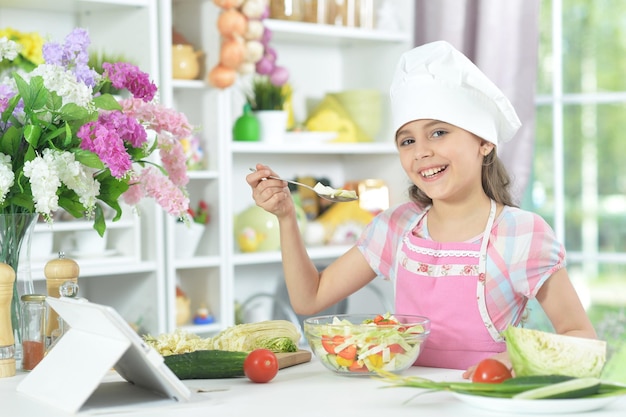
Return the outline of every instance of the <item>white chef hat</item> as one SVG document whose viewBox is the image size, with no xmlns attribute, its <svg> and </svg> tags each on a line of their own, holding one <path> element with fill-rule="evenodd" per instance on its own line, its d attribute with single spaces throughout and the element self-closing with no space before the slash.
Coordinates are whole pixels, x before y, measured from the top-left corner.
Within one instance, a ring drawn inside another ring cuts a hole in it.
<svg viewBox="0 0 626 417">
<path fill-rule="evenodd" d="M 445 41 L 436 41 L 415 48 L 403 54 L 397 67 L 390 90 L 393 129 L 395 134 L 404 124 L 421 119 L 435 119 L 460 127 L 496 145 L 511 139 L 520 127 L 521 123 L 511 103 L 498 87 L 465 56 Z"/>
</svg>

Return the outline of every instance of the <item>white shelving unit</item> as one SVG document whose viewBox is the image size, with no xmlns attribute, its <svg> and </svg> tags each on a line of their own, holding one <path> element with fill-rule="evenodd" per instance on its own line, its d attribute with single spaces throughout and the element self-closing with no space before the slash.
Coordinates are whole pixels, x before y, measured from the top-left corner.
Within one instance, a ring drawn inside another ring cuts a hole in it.
<svg viewBox="0 0 626 417">
<path fill-rule="evenodd" d="M 78 260 L 81 267 L 80 285 L 83 296 L 114 307 L 130 321 L 139 322 L 142 328 L 153 333 L 175 330 L 176 326 L 176 285 L 180 286 L 191 299 L 192 311 L 206 303 L 216 321 L 206 325 L 183 325 L 184 329 L 200 334 L 213 333 L 234 324 L 235 303 L 258 291 L 273 291 L 276 281 L 282 273 L 280 253 L 240 253 L 233 237 L 234 217 L 253 202 L 245 178 L 248 168 L 258 162 L 268 163 L 284 176 L 322 175 L 335 184 L 367 178 L 379 178 L 388 182 L 391 203 L 403 201 L 407 185 L 399 165 L 385 113 L 380 135 L 375 142 L 354 144 L 321 144 L 286 143 L 278 145 L 232 142 L 231 127 L 241 112 L 243 101 L 243 82 L 223 91 L 212 88 L 206 83 L 206 75 L 218 60 L 220 39 L 215 22 L 220 11 L 211 0 L 4 0 L 0 13 L 0 27 L 10 26 L 22 31 L 37 31 L 60 40 L 75 26 L 89 28 L 94 47 L 129 56 L 158 82 L 161 102 L 184 113 L 197 128 L 206 154 L 206 169 L 191 172 L 188 186 L 192 207 L 204 199 L 210 206 L 211 218 L 195 256 L 178 260 L 174 255 L 174 219 L 165 216 L 155 204 L 147 202 L 140 216 L 128 213 L 123 221 L 110 226 L 110 237 L 119 256 Z M 380 90 L 385 111 L 387 91 L 399 55 L 411 46 L 413 1 L 395 0 L 401 31 L 391 32 L 272 20 L 264 21 L 273 32 L 271 44 L 278 52 L 279 63 L 290 70 L 295 116 L 299 120 L 306 118 L 308 101 L 320 100 L 327 92 L 364 88 Z M 199 80 L 173 80 L 171 64 L 172 27 L 176 29 L 206 55 Z M 348 248 L 330 246 L 310 249 L 311 257 L 322 264 L 339 256 Z M 59 223 L 53 226 L 55 239 L 87 226 L 81 222 Z M 43 263 L 33 266 L 33 274 L 41 279 Z M 46 226 L 38 225 L 36 233 L 42 232 Z"/>
<path fill-rule="evenodd" d="M 162 85 L 172 96 L 162 95 L 188 114 L 192 123 L 202 126 L 201 136 L 209 155 L 207 175 L 195 172 L 190 189 L 193 202 L 203 198 L 208 200 L 214 210 L 211 227 L 205 234 L 205 244 L 213 248 L 211 262 L 203 257 L 197 257 L 181 262 L 174 260 L 168 254 L 167 283 L 170 311 L 174 311 L 174 289 L 177 282 L 191 298 L 193 308 L 208 300 L 217 322 L 209 326 L 183 326 L 187 330 L 198 333 L 209 332 L 234 324 L 234 302 L 242 302 L 255 292 L 273 292 L 276 281 L 282 275 L 280 252 L 240 253 L 233 236 L 234 217 L 253 203 L 250 190 L 244 179 L 249 167 L 260 161 L 269 164 L 285 176 L 312 175 L 328 177 L 335 185 L 347 181 L 374 177 L 384 179 L 390 186 L 390 201 L 395 202 L 403 201 L 406 188 L 385 114 L 380 135 L 374 143 L 344 144 L 327 144 L 283 143 L 275 145 L 232 141 L 231 129 L 234 121 L 241 113 L 244 97 L 245 79 L 241 79 L 230 89 L 219 91 L 207 86 L 206 73 L 216 64 L 220 42 L 215 23 L 220 11 L 211 0 L 161 0 Z M 392 74 L 400 54 L 411 46 L 413 3 L 409 0 L 393 1 L 398 10 L 400 32 L 392 32 L 265 19 L 265 23 L 273 32 L 271 44 L 277 51 L 279 64 L 289 69 L 293 88 L 294 111 L 298 120 L 303 120 L 308 110 L 305 103 L 310 99 L 321 99 L 326 92 L 363 88 L 380 90 L 385 111 L 387 93 Z M 171 79 L 169 49 L 172 26 L 207 56 L 200 80 L 182 81 Z M 348 247 L 310 248 L 310 256 L 321 264 L 327 263 L 344 252 Z M 168 324 L 171 329 L 175 328 L 174 317 L 170 314 Z"/>
<path fill-rule="evenodd" d="M 107 250 L 102 253 L 89 253 L 89 248 L 77 244 L 76 248 L 68 244 L 75 232 L 87 230 L 97 233 L 92 227 L 92 223 L 83 220 L 61 221 L 57 219 L 52 225 L 37 224 L 34 233 L 40 235 L 53 231 L 53 253 L 31 253 L 31 272 L 37 292 L 46 292 L 43 270 L 46 262 L 54 258 L 59 250 L 64 250 L 67 256 L 76 260 L 80 268 L 80 295 L 93 301 L 113 306 L 129 321 L 138 325 L 142 330 L 154 333 L 165 331 L 167 316 L 163 283 L 164 279 L 162 212 L 152 201 L 147 201 L 135 212 L 129 208 L 125 209 L 123 217 L 120 221 L 107 224 Z M 0 27 L 10 27 L 23 32 L 37 32 L 43 37 L 59 42 L 76 26 L 88 29 L 92 43 L 91 48 L 129 57 L 144 70 L 150 73 L 154 79 L 159 79 L 159 55 L 157 8 L 152 0 L 57 0 L 53 2 L 46 0 L 3 0 L 0 9 Z"/>
</svg>

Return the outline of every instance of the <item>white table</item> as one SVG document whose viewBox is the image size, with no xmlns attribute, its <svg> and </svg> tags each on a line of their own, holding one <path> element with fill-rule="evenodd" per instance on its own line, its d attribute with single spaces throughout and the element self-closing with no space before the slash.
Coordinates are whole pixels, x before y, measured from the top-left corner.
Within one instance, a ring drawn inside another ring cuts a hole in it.
<svg viewBox="0 0 626 417">
<path fill-rule="evenodd" d="M 393 387 L 389 384 L 369 377 L 350 377 L 334 375 L 325 369 L 315 359 L 311 362 L 284 369 L 270 382 L 265 384 L 255 384 L 243 378 L 212 380 L 190 380 L 185 382 L 192 390 L 201 389 L 209 392 L 195 394 L 191 403 L 181 403 L 142 397 L 145 391 L 136 388 L 124 382 L 113 372 L 106 376 L 96 395 L 77 415 L 97 414 L 111 416 L 144 416 L 148 417 L 171 416 L 197 417 L 218 416 L 290 417 L 311 416 L 319 417 L 378 416 L 401 417 L 405 416 L 480 417 L 513 414 L 493 412 L 471 406 L 457 399 L 451 393 L 441 392 L 413 397 L 421 391 L 417 389 Z M 69 415 L 17 392 L 15 388 L 25 374 L 19 374 L 14 377 L 0 379 L 0 416 L 5 417 L 33 417 L 40 416 L 55 417 Z M 124 409 L 88 408 L 102 390 L 106 390 L 113 386 L 117 392 L 108 394 L 115 396 L 120 402 L 125 396 L 131 404 Z M 404 375 L 417 375 L 435 380 L 461 380 L 460 371 L 452 370 L 412 367 Z M 599 417 L 626 416 L 626 398 L 622 397 L 600 410 L 575 414 L 576 417 L 594 416 Z M 554 414 L 534 414 L 534 416 L 554 416 Z M 55 383 L 55 378 L 51 374 L 49 383 Z"/>
</svg>

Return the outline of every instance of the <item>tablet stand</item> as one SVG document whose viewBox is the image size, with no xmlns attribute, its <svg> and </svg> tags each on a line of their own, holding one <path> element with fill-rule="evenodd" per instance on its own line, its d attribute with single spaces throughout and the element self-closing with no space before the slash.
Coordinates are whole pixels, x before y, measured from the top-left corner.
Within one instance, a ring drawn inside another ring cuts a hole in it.
<svg viewBox="0 0 626 417">
<path fill-rule="evenodd" d="M 70 329 L 62 336 L 44 358 L 17 386 L 17 391 L 25 394 L 70 413 L 75 413 L 80 410 L 101 383 L 106 374 L 114 368 L 129 382 L 153 392 L 161 398 L 170 398 L 177 401 L 184 401 L 189 399 L 190 392 L 164 364 L 162 356 L 157 352 L 143 343 L 139 337 L 115 311 L 108 307 L 74 299 L 54 299 L 48 296 L 47 300 L 70 325 Z"/>
</svg>

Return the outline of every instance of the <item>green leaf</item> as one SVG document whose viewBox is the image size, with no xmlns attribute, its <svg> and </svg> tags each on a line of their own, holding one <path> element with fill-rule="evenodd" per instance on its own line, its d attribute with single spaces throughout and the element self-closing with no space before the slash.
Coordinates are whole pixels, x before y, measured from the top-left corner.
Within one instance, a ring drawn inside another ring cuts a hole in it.
<svg viewBox="0 0 626 417">
<path fill-rule="evenodd" d="M 128 190 L 129 186 L 126 182 L 119 180 L 111 175 L 109 170 L 107 169 L 96 176 L 96 180 L 100 181 L 100 192 L 98 196 L 98 199 L 110 207 L 115 210 L 116 214 L 112 221 L 116 221 L 120 219 L 122 214 L 122 209 L 119 203 L 119 198 L 124 192 Z"/>
<path fill-rule="evenodd" d="M 40 76 L 31 77 L 30 84 L 17 74 L 14 72 L 14 79 L 15 79 L 19 94 L 20 94 L 24 103 L 25 111 L 29 110 L 32 111 L 42 109 L 47 102 L 49 93 L 43 84 L 43 78 Z"/>
<path fill-rule="evenodd" d="M 71 152 L 73 152 L 76 160 L 86 166 L 96 169 L 104 169 L 105 165 L 98 156 L 98 155 L 88 150 L 80 149 L 76 149 Z"/>
<path fill-rule="evenodd" d="M 24 138 L 32 147 L 37 148 L 39 139 L 41 137 L 42 129 L 39 125 L 26 125 L 24 128 Z"/>
<path fill-rule="evenodd" d="M 0 151 L 7 155 L 16 155 L 20 147 L 21 140 L 23 135 L 22 129 L 18 129 L 15 125 L 9 127 L 2 136 L 0 142 Z"/>
<path fill-rule="evenodd" d="M 85 208 L 80 202 L 79 204 L 79 199 L 75 192 L 71 190 L 66 190 L 59 195 L 59 206 L 65 209 L 71 215 L 76 218 L 80 218 L 84 217 Z"/>
<path fill-rule="evenodd" d="M 106 224 L 104 216 L 104 212 L 101 205 L 100 204 L 96 204 L 95 208 L 94 217 L 94 223 L 93 227 L 98 233 L 102 238 L 106 229 Z"/>
<path fill-rule="evenodd" d="M 75 120 L 79 120 L 89 118 L 92 113 L 86 109 L 74 103 L 66 103 L 61 109 L 61 115 L 63 119 L 68 121 Z"/>
<path fill-rule="evenodd" d="M 15 94 L 9 101 L 7 107 L 2 113 L 2 120 L 5 124 L 9 119 L 14 119 L 12 116 L 14 110 L 21 98 L 20 94 Z"/>
<path fill-rule="evenodd" d="M 55 138 L 66 132 L 66 124 L 64 124 L 60 127 L 56 127 L 49 130 L 45 134 L 42 139 L 43 142 L 49 142 L 53 140 Z"/>
<path fill-rule="evenodd" d="M 110 94 L 103 94 L 94 98 L 94 102 L 97 108 L 108 110 L 122 110 L 122 107 L 116 99 Z"/>
</svg>

